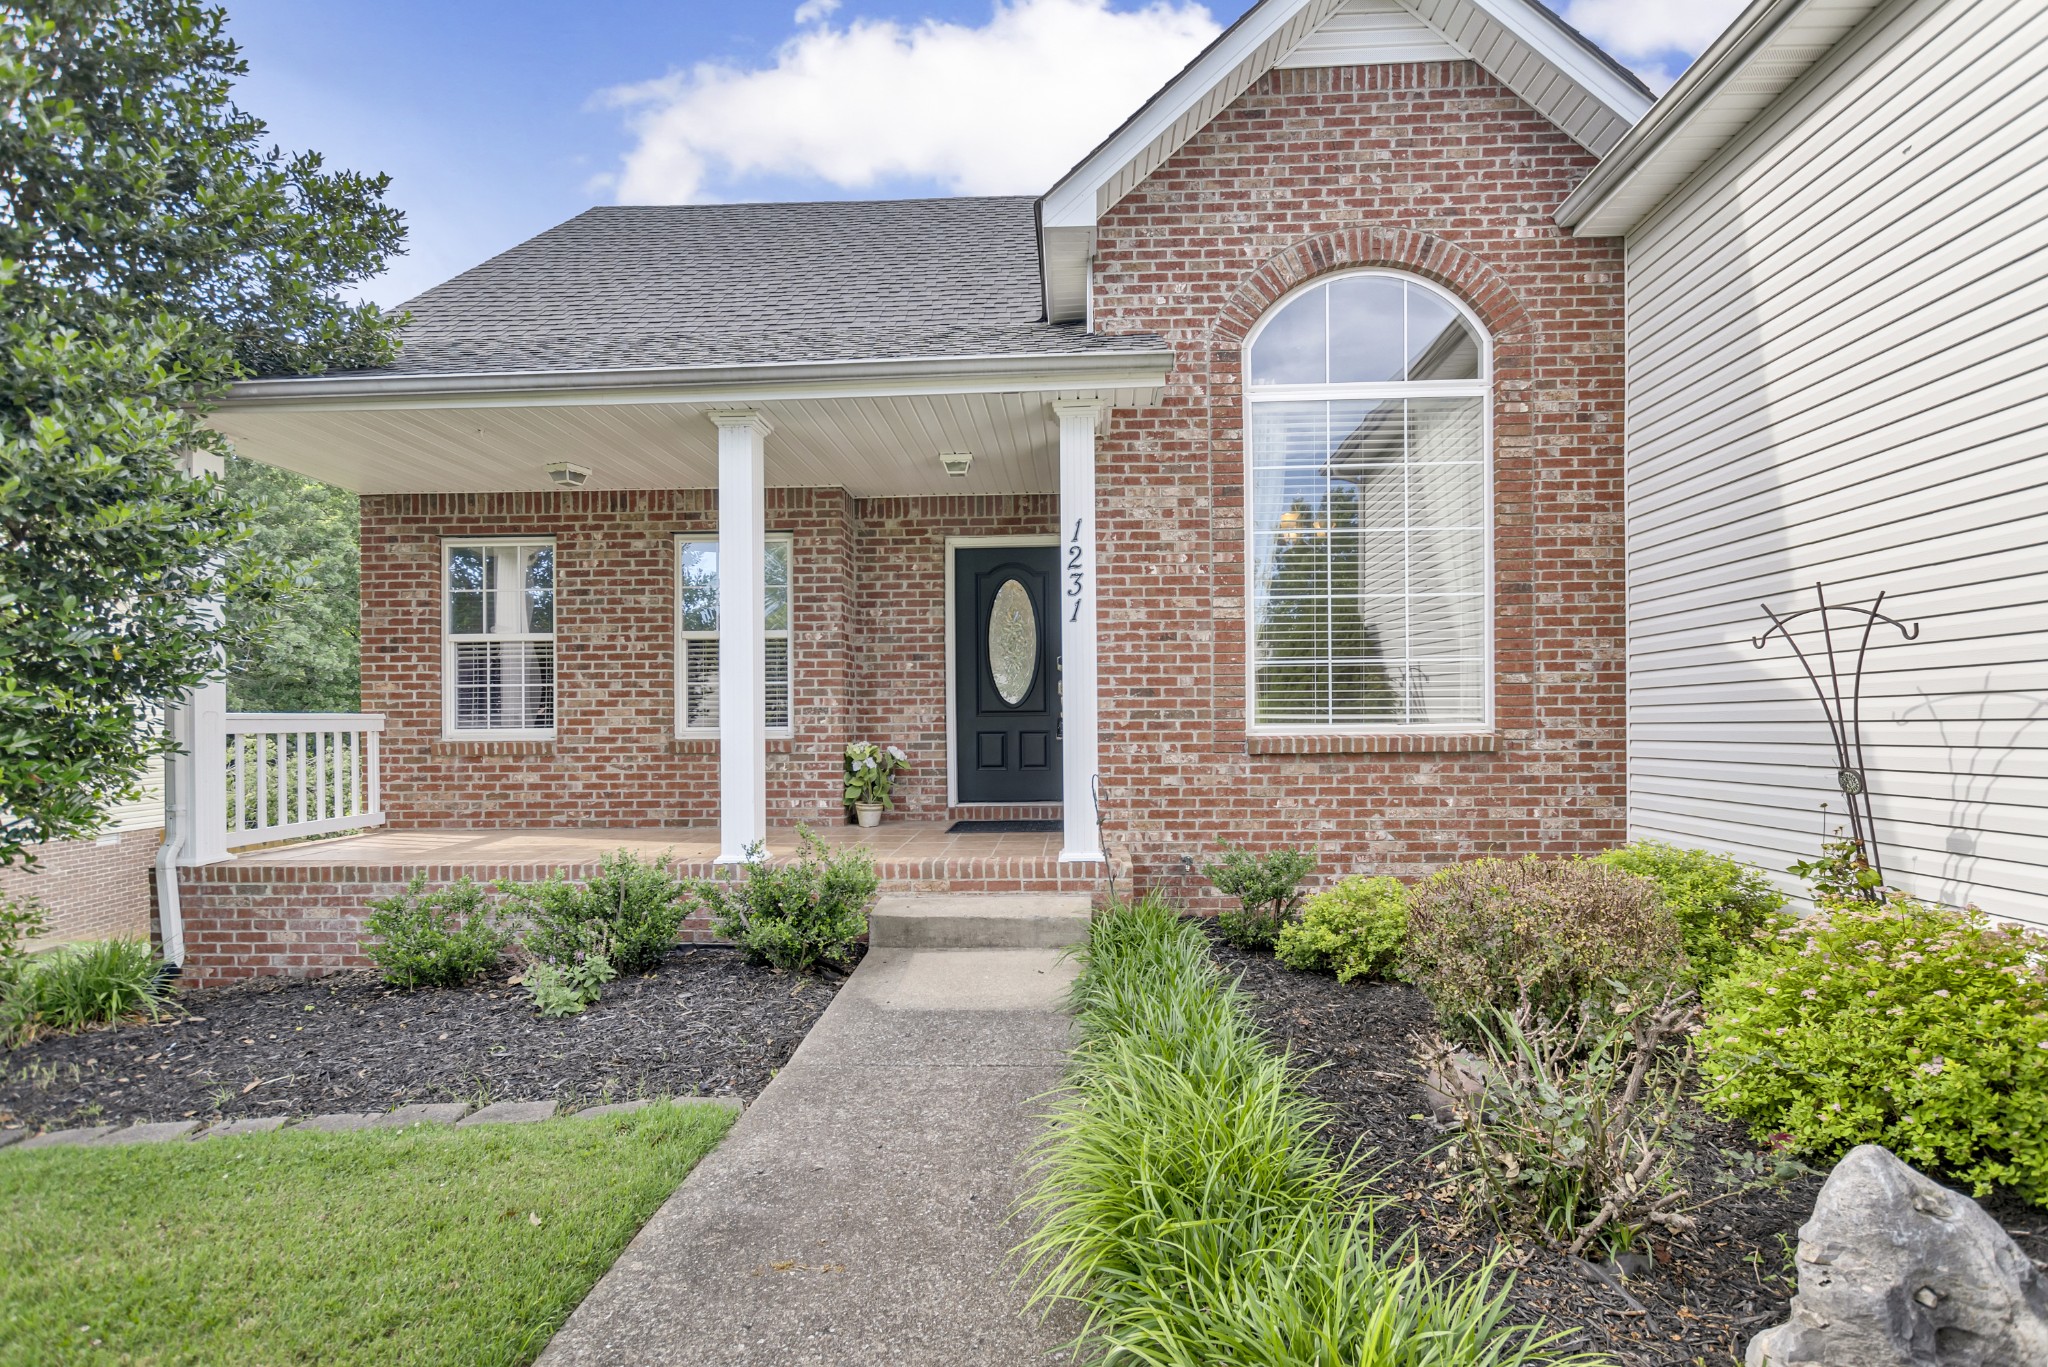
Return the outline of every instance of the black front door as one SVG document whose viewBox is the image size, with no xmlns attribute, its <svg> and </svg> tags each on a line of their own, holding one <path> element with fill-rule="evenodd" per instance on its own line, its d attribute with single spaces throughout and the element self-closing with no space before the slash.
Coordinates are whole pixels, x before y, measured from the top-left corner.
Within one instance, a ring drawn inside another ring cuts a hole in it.
<svg viewBox="0 0 2048 1367">
<path fill-rule="evenodd" d="M 956 548 L 954 571 L 955 752 L 958 800 L 963 803 L 1014 803 L 1058 801 L 1061 796 L 1060 694 L 1058 672 L 1058 622 L 1047 610 L 1057 578 L 1057 547 Z"/>
</svg>

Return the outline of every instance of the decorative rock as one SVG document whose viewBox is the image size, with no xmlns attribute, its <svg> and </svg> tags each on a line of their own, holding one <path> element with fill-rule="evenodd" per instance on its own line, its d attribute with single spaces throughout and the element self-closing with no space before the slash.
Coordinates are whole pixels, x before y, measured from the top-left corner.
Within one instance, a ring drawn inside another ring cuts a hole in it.
<svg viewBox="0 0 2048 1367">
<path fill-rule="evenodd" d="M 1758 1334 L 1748 1346 L 1747 1367 L 2027 1367 L 2048 1362 L 2048 1284 L 2028 1257 L 1974 1201 L 1933 1182 L 1876 1144 L 1853 1149 L 1831 1173 L 1816 1202 L 1813 1217 L 1799 1229 L 1798 1285 L 1788 1322 Z"/>
<path fill-rule="evenodd" d="M 548 1120 L 554 1116 L 558 1105 L 554 1100 L 540 1101 L 506 1101 L 489 1104 L 458 1122 L 457 1129 L 480 1125 L 506 1123 L 530 1123 Z"/>
<path fill-rule="evenodd" d="M 248 1117 L 218 1123 L 193 1137 L 194 1142 L 224 1137 L 235 1137 L 250 1134 L 275 1132 L 287 1123 L 287 1118 L 282 1116 L 265 1117 Z"/>
<path fill-rule="evenodd" d="M 184 1137 L 198 1128 L 199 1122 L 194 1120 L 171 1122 L 138 1122 L 99 1139 L 95 1144 L 102 1147 L 144 1143 L 166 1142 Z"/>
<path fill-rule="evenodd" d="M 414 1104 L 405 1105 L 377 1118 L 374 1124 L 378 1127 L 401 1127 L 414 1124 L 452 1125 L 461 1120 L 469 1109 L 467 1103 Z"/>
<path fill-rule="evenodd" d="M 368 1128 L 380 1119 L 379 1115 L 372 1113 L 332 1113 L 313 1117 L 299 1123 L 295 1128 L 299 1130 L 318 1132 L 341 1132 Z"/>
<path fill-rule="evenodd" d="M 116 1127 L 111 1124 L 46 1132 L 25 1140 L 20 1147 L 25 1150 L 47 1147 L 79 1145 L 90 1143 L 114 1131 Z"/>
</svg>

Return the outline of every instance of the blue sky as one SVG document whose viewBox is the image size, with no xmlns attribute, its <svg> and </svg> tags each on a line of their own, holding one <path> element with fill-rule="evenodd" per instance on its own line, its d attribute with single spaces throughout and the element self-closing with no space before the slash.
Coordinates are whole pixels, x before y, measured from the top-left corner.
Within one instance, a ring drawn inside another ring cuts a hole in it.
<svg viewBox="0 0 2048 1367">
<path fill-rule="evenodd" d="M 409 217 L 410 253 L 365 294 L 392 305 L 595 203 L 1039 192 L 1247 5 L 1249 0 L 597 0 L 571 4 L 533 0 L 224 0 L 251 70 L 237 97 L 286 147 L 318 149 L 334 164 L 393 175 L 392 199 Z M 1661 87 L 1734 14 L 1740 0 L 1574 0 L 1572 19 Z"/>
</svg>

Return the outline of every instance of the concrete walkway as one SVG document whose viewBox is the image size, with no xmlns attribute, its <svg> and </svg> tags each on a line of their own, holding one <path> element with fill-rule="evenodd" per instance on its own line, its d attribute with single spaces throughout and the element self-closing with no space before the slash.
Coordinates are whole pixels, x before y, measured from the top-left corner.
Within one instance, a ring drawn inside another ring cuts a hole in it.
<svg viewBox="0 0 2048 1367">
<path fill-rule="evenodd" d="M 1071 1026 L 1058 1007 L 1076 969 L 1053 949 L 873 949 L 781 1072 L 626 1250 L 543 1353 L 538 1367 L 712 1364 L 889 1364 L 893 1367 L 1020 1367 L 1040 1359 L 1076 1332 L 1068 1319 L 1045 1324 L 1020 1315 L 1024 1296 L 1008 1253 L 1023 1231 L 1004 1219 L 1025 1182 L 1020 1157 L 1039 1131 L 1033 1099 L 1057 1085 Z"/>
</svg>

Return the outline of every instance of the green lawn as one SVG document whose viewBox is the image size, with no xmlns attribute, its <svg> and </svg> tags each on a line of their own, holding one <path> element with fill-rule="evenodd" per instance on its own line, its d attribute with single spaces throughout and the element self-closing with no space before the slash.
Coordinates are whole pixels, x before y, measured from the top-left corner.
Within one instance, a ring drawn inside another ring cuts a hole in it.
<svg viewBox="0 0 2048 1367">
<path fill-rule="evenodd" d="M 0 1365 L 18 1367 L 78 1364 L 516 1364 L 530 1361 L 645 1221 L 728 1129 L 733 1114 L 722 1106 L 675 1104 L 612 1117 L 521 1125 L 272 1135 L 108 1149 L 0 1150 Z"/>
</svg>

